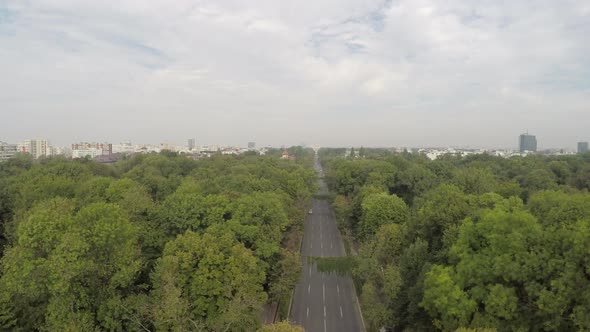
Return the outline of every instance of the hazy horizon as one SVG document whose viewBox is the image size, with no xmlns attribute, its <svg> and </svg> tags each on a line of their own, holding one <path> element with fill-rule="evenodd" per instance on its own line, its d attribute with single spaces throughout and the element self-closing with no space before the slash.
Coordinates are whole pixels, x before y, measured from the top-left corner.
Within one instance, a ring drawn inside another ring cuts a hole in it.
<svg viewBox="0 0 590 332">
<path fill-rule="evenodd" d="M 97 141 L 147 143 L 173 142 L 181 145 L 194 136 L 200 144 L 245 145 L 249 141 L 276 146 L 305 143 L 326 146 L 461 146 L 516 149 L 518 135 L 526 131 L 537 136 L 540 148 L 575 148 L 576 142 L 590 140 L 590 43 L 586 41 L 590 28 L 590 4 L 586 1 L 524 1 L 504 3 L 454 0 L 442 4 L 435 1 L 324 1 L 285 3 L 262 1 L 247 5 L 234 1 L 107 1 L 41 0 L 30 2 L 7 0 L 0 3 L 0 140 L 14 143 L 27 138 L 46 138 L 59 146 L 78 141 Z"/>
</svg>

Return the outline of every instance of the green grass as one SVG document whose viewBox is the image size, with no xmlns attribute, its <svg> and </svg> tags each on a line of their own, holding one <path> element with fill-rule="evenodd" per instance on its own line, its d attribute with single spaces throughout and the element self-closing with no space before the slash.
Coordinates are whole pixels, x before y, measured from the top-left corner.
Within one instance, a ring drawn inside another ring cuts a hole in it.
<svg viewBox="0 0 590 332">
<path fill-rule="evenodd" d="M 332 193 L 327 193 L 329 194 L 314 194 L 313 197 L 315 199 L 322 200 L 326 200 L 330 202 L 332 202 L 334 199 L 336 195 Z"/>
<path fill-rule="evenodd" d="M 288 312 L 292 299 L 292 293 L 287 294 L 287 295 L 280 299 L 278 304 L 276 322 L 286 320 L 290 317 L 288 317 L 289 313 Z"/>
<path fill-rule="evenodd" d="M 313 257 L 309 256 L 308 259 L 310 263 L 315 263 L 318 271 L 325 273 L 334 273 L 338 275 L 345 276 L 350 276 L 354 267 L 356 267 L 356 261 L 354 258 L 346 256 L 347 257 Z"/>
</svg>

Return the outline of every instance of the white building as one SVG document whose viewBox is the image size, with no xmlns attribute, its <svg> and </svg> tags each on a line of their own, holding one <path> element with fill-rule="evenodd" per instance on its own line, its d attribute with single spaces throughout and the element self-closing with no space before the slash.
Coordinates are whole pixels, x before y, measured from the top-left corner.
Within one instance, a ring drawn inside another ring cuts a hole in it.
<svg viewBox="0 0 590 332">
<path fill-rule="evenodd" d="M 4 161 L 9 159 L 15 156 L 18 151 L 17 146 L 16 144 L 10 144 L 3 142 L 0 141 L 0 161 Z"/>
<path fill-rule="evenodd" d="M 33 158 L 37 159 L 41 157 L 46 157 L 51 156 L 51 149 L 50 145 L 48 141 L 44 139 L 30 139 L 18 144 L 18 151 L 23 153 L 27 153 L 32 154 Z"/>
<path fill-rule="evenodd" d="M 86 148 L 84 149 L 80 149 L 72 150 L 72 158 L 76 159 L 77 158 L 82 158 L 89 157 L 93 159 L 94 158 L 103 155 L 103 151 L 102 149 L 94 148 Z"/>
<path fill-rule="evenodd" d="M 52 146 L 51 148 L 50 146 L 51 151 L 51 155 L 54 156 L 62 155 L 66 155 L 66 149 L 63 147 L 56 147 Z"/>
<path fill-rule="evenodd" d="M 130 141 L 128 141 L 118 144 L 113 144 L 112 147 L 112 152 L 115 153 L 122 153 L 131 154 L 135 152 L 140 148 L 138 146 L 132 145 Z"/>
</svg>

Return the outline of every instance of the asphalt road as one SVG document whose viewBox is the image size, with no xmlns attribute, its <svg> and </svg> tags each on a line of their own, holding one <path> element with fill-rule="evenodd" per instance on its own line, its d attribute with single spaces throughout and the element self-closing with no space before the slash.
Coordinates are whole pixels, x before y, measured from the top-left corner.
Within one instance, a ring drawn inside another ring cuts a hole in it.
<svg viewBox="0 0 590 332">
<path fill-rule="evenodd" d="M 352 281 L 350 277 L 339 276 L 333 273 L 323 273 L 317 271 L 314 263 L 309 263 L 307 257 L 312 256 L 330 257 L 345 256 L 345 250 L 343 246 L 341 236 L 336 224 L 333 212 L 328 202 L 314 199 L 312 203 L 313 214 L 308 214 L 305 222 L 302 249 L 303 270 L 301 280 L 295 289 L 291 312 L 291 322 L 301 326 L 308 332 L 321 332 L 336 331 L 343 332 L 352 331 L 356 332 L 364 330 L 357 299 Z M 320 193 L 326 193 L 327 191 L 325 183 L 320 182 Z M 319 164 L 315 168 L 319 170 Z"/>
</svg>

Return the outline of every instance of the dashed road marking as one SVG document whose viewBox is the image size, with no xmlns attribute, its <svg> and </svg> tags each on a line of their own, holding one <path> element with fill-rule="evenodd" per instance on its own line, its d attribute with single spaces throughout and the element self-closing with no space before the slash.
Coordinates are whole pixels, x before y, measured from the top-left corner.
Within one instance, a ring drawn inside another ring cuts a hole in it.
<svg viewBox="0 0 590 332">
<path fill-rule="evenodd" d="M 342 319 L 343 317 L 343 315 L 342 306 L 340 306 L 340 313 Z"/>
</svg>

